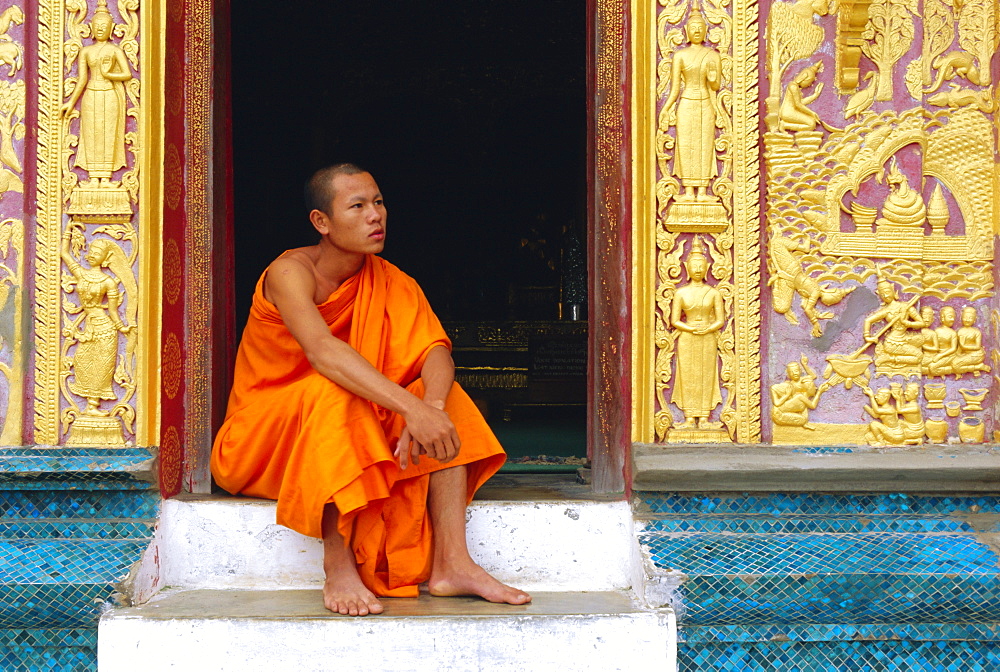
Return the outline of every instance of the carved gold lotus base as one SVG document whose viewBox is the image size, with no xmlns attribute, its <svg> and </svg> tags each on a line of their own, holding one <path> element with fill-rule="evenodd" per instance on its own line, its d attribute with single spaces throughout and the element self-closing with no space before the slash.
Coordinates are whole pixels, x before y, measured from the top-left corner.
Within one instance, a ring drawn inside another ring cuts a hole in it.
<svg viewBox="0 0 1000 672">
<path fill-rule="evenodd" d="M 861 445 L 866 443 L 864 436 L 867 430 L 867 425 L 860 424 L 808 423 L 812 428 L 781 426 L 775 425 L 773 429 L 773 443 L 777 445 L 813 445 L 824 444 L 831 445 L 840 444 Z"/>
<path fill-rule="evenodd" d="M 725 209 L 720 201 L 707 202 L 676 200 L 670 204 L 665 221 L 665 228 L 671 232 L 722 232 L 728 227 L 728 221 Z"/>
<path fill-rule="evenodd" d="M 133 216 L 128 191 L 116 182 L 99 183 L 93 182 L 83 182 L 72 190 L 70 198 L 70 205 L 66 211 L 75 221 L 91 223 L 112 223 L 128 221 Z"/>
<path fill-rule="evenodd" d="M 731 439 L 727 431 L 723 429 L 710 429 L 687 428 L 683 429 L 672 429 L 667 434 L 666 440 L 670 443 L 730 443 Z"/>
<path fill-rule="evenodd" d="M 73 446 L 96 447 L 114 447 L 126 445 L 120 420 L 115 417 L 97 417 L 81 415 L 76 417 L 71 426 L 67 444 Z"/>
</svg>

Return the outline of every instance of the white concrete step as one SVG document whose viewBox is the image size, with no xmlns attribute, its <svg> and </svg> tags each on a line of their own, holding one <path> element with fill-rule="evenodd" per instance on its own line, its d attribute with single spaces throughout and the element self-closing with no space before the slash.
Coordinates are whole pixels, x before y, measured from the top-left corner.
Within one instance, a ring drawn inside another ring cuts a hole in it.
<svg viewBox="0 0 1000 672">
<path fill-rule="evenodd" d="M 436 598 L 426 595 L 410 599 L 386 599 L 384 614 L 359 618 L 343 617 L 324 610 L 320 590 L 241 591 L 237 590 L 187 590 L 159 596 L 144 606 L 111 610 L 101 618 L 98 652 L 100 672 L 132 672 L 138 665 L 147 672 L 163 670 L 262 671 L 380 670 L 386 672 L 424 670 L 444 671 L 535 672 L 558 670 L 602 672 L 639 669 L 676 670 L 676 623 L 670 610 L 653 611 L 637 609 L 623 592 L 563 593 L 535 593 L 531 605 L 494 605 L 475 598 Z"/>
<path fill-rule="evenodd" d="M 468 546 L 475 560 L 500 580 L 530 591 L 609 591 L 629 589 L 639 559 L 629 504 L 623 501 L 591 501 L 580 499 L 554 499 L 546 501 L 474 501 L 467 511 Z M 315 587 L 322 584 L 322 543 L 275 524 L 275 505 L 272 501 L 225 496 L 190 496 L 164 501 L 153 551 L 146 556 L 158 566 L 147 568 L 145 573 L 156 578 L 147 595 L 161 587 L 266 589 Z"/>
</svg>

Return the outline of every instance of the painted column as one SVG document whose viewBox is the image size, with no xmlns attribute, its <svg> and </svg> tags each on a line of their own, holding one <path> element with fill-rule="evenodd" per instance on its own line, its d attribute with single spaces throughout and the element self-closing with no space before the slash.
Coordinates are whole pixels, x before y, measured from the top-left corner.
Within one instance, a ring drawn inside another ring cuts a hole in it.
<svg viewBox="0 0 1000 672">
<path fill-rule="evenodd" d="M 37 2 L 37 210 L 34 230 L 30 232 L 35 252 L 33 275 L 34 300 L 32 321 L 34 342 L 32 443 L 47 445 L 94 446 L 155 445 L 158 439 L 160 289 L 161 285 L 162 141 L 162 5 L 134 0 L 53 0 Z"/>
<path fill-rule="evenodd" d="M 25 323 L 26 284 L 24 167 L 25 161 L 26 70 L 24 49 L 25 17 L 22 5 L 8 5 L 0 14 L 0 445 L 17 445 L 22 444 L 27 342 Z"/>
</svg>

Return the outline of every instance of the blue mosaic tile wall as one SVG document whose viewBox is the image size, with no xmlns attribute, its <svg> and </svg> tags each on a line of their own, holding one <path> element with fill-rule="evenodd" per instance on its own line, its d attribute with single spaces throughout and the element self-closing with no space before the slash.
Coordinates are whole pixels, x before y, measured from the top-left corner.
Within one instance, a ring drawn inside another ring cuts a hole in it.
<svg viewBox="0 0 1000 672">
<path fill-rule="evenodd" d="M 0 669 L 5 672 L 46 670 L 57 671 L 96 671 L 97 620 L 102 606 L 114 598 L 116 584 L 124 578 L 150 542 L 160 499 L 151 480 L 152 455 L 145 449 L 84 449 L 0 448 Z"/>
<path fill-rule="evenodd" d="M 898 494 L 790 494 L 700 495 L 657 493 L 639 495 L 634 506 L 640 545 L 653 572 L 678 583 L 673 602 L 680 619 L 679 668 L 685 672 L 724 670 L 797 671 L 842 670 L 899 671 L 1000 670 L 1000 558 L 990 535 L 1000 530 L 1000 496 L 925 496 Z"/>
</svg>

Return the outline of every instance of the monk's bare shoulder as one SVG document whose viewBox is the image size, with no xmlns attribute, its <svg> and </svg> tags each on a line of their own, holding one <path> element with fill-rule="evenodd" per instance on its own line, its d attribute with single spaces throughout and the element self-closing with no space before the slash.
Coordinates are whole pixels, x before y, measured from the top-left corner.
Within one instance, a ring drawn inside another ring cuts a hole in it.
<svg viewBox="0 0 1000 672">
<path fill-rule="evenodd" d="M 264 286 L 264 293 L 267 300 L 274 302 L 277 295 L 293 295 L 307 296 L 312 300 L 316 292 L 316 263 L 315 254 L 309 246 L 290 250 L 272 262 L 267 268 Z"/>
</svg>

